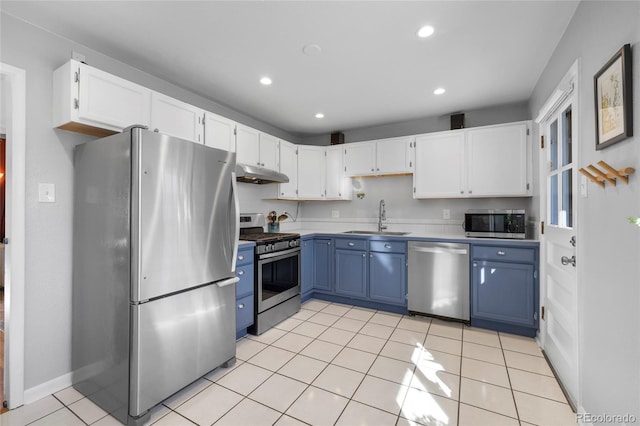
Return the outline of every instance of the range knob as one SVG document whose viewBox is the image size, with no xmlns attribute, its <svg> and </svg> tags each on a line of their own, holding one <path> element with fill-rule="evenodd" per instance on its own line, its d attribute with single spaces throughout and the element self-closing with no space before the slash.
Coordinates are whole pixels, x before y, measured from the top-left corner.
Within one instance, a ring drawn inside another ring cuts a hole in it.
<svg viewBox="0 0 640 426">
<path fill-rule="evenodd" d="M 289 241 L 289 247 L 297 247 L 298 245 L 298 240 L 293 240 Z"/>
</svg>

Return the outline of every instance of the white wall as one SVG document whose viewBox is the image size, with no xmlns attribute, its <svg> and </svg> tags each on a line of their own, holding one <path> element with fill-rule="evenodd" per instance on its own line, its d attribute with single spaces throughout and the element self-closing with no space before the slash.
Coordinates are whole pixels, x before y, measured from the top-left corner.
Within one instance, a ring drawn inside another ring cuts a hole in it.
<svg viewBox="0 0 640 426">
<path fill-rule="evenodd" d="M 640 228 L 627 223 L 626 216 L 640 216 L 640 177 L 637 173 L 631 176 L 629 185 L 619 184 L 615 187 L 608 186 L 603 190 L 589 182 L 588 197 L 579 199 L 577 262 L 581 279 L 578 283 L 580 295 L 578 302 L 579 317 L 580 387 L 579 403 L 586 412 L 594 414 L 631 414 L 640 417 Z M 616 168 L 631 166 L 640 172 L 640 102 L 640 2 L 584 1 L 579 5 L 569 26 L 535 88 L 530 103 L 531 114 L 535 116 L 547 98 L 576 59 L 580 59 L 582 80 L 578 88 L 580 112 L 578 134 L 580 168 L 604 160 Z M 635 136 L 601 151 L 595 151 L 594 97 L 593 76 L 616 51 L 626 43 L 631 43 L 633 60 L 634 110 Z"/>
<path fill-rule="evenodd" d="M 145 86 L 283 138 L 296 141 L 291 135 L 168 83 L 69 40 L 51 34 L 2 13 L 0 29 L 0 61 L 26 70 L 27 100 L 26 193 L 26 213 L 25 364 L 25 390 L 34 394 L 47 389 L 60 383 L 60 378 L 70 372 L 71 346 L 71 317 L 72 241 L 73 149 L 78 144 L 93 139 L 89 136 L 53 129 L 51 124 L 52 112 L 52 71 L 70 59 L 72 50 L 85 54 L 89 64 Z M 56 203 L 37 203 L 37 189 L 40 182 L 56 184 Z M 251 191 L 241 187 L 241 207 L 265 209 L 272 206 L 250 196 Z"/>
</svg>

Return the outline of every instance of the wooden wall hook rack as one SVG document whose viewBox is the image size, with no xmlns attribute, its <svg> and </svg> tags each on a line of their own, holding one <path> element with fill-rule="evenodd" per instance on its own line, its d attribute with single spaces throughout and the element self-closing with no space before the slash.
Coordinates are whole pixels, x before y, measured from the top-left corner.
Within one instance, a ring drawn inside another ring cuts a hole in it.
<svg viewBox="0 0 640 426">
<path fill-rule="evenodd" d="M 606 182 L 615 187 L 618 178 L 627 185 L 629 181 L 628 176 L 636 172 L 633 167 L 627 167 L 620 169 L 616 169 L 614 168 L 604 161 L 599 161 L 597 164 L 605 170 L 603 172 L 597 167 L 591 164 L 587 166 L 588 171 L 581 167 L 579 171 L 593 182 L 605 189 L 605 182 Z"/>
</svg>

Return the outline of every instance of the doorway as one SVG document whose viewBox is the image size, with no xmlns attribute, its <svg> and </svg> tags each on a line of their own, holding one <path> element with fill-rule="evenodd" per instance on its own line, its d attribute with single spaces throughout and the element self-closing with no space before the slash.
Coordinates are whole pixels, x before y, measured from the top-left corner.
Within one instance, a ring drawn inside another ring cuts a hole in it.
<svg viewBox="0 0 640 426">
<path fill-rule="evenodd" d="M 3 405 L 10 409 L 23 405 L 24 399 L 24 318 L 25 284 L 25 188 L 26 104 L 26 74 L 24 70 L 0 62 L 0 116 L 6 141 L 5 210 L 4 260 L 3 278 L 4 290 L 3 304 L 4 308 L 4 349 L 3 353 L 4 367 L 3 373 L 4 389 Z"/>
<path fill-rule="evenodd" d="M 544 352 L 565 392 L 569 402 L 575 410 L 579 401 L 579 357 L 578 300 L 579 292 L 578 279 L 579 247 L 577 199 L 577 172 L 579 136 L 577 132 L 578 114 L 578 83 L 578 63 L 576 62 L 563 79 L 557 89 L 545 105 L 536 120 L 541 138 L 540 171 L 540 211 L 542 219 L 540 240 L 541 256 L 541 318 L 540 337 Z"/>
</svg>

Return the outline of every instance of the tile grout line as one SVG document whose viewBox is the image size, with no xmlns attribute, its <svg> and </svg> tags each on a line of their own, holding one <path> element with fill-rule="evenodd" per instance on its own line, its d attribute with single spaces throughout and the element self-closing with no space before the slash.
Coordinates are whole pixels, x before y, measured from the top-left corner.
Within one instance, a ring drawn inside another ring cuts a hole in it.
<svg viewBox="0 0 640 426">
<path fill-rule="evenodd" d="M 514 389 L 513 391 L 513 386 L 507 365 L 506 358 L 504 354 L 504 347 L 502 341 L 501 334 L 502 333 L 498 332 L 498 336 L 500 343 L 501 348 L 501 352 L 505 365 L 506 372 L 507 374 L 507 378 L 509 382 L 510 390 L 512 398 L 516 412 L 517 419 L 521 424 L 523 420 L 520 417 L 520 415 L 517 402 L 515 398 Z"/>
</svg>

